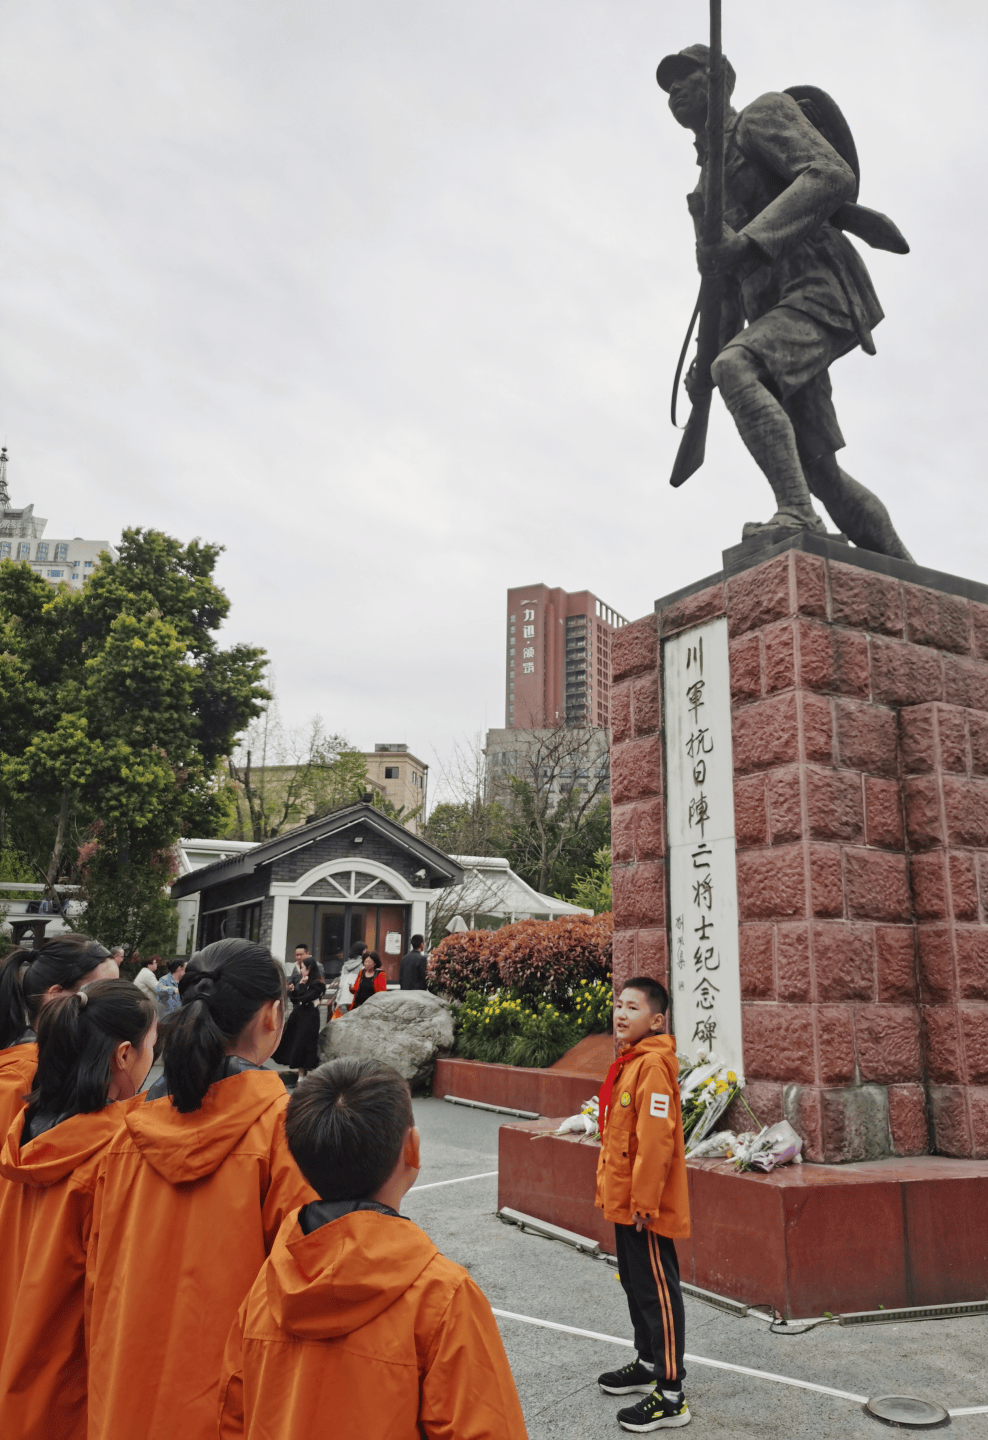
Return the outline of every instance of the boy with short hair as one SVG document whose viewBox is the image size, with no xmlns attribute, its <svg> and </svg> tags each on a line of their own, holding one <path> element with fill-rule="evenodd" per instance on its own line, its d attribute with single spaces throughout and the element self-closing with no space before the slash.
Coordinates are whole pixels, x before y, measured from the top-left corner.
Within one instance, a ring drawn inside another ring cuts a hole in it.
<svg viewBox="0 0 988 1440">
<path fill-rule="evenodd" d="M 352 1436 L 367 1440 L 526 1440 L 525 1423 L 501 1340 L 488 1301 L 465 1270 L 442 1256 L 425 1234 L 399 1213 L 400 1200 L 418 1176 L 420 1147 L 407 1083 L 390 1067 L 366 1060 L 342 1059 L 323 1065 L 298 1085 L 285 1114 L 290 1153 L 320 1198 L 287 1216 L 230 1333 L 221 1381 L 220 1436 L 258 1440 L 316 1440 L 320 1437 Z"/>
<path fill-rule="evenodd" d="M 598 1163 L 596 1203 L 614 1225 L 619 1275 L 628 1300 L 638 1356 L 631 1364 L 599 1376 L 599 1389 L 613 1395 L 643 1394 L 645 1398 L 617 1413 L 618 1423 L 627 1431 L 640 1432 L 685 1426 L 691 1417 L 682 1389 L 685 1318 L 674 1239 L 690 1236 L 687 1178 L 674 1037 L 664 1034 L 669 997 L 663 985 L 648 976 L 626 980 L 614 1004 L 614 1030 L 621 1049 L 600 1091 L 601 1152 Z"/>
</svg>

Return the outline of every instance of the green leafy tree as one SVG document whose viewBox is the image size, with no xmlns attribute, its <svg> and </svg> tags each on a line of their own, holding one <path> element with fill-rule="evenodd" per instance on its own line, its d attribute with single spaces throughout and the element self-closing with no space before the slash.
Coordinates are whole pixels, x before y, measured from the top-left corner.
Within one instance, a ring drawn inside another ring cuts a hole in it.
<svg viewBox="0 0 988 1440">
<path fill-rule="evenodd" d="M 508 815 L 503 805 L 497 801 L 486 802 L 477 794 L 459 803 L 446 801 L 435 806 L 422 831 L 423 837 L 446 854 L 481 856 L 503 856 L 510 841 L 510 825 Z"/>
<path fill-rule="evenodd" d="M 612 863 L 610 846 L 605 846 L 596 852 L 593 858 L 593 865 L 589 871 L 577 875 L 575 882 L 567 898 L 573 903 L 582 907 L 591 908 L 595 914 L 609 913 L 613 910 L 612 887 Z"/>
<path fill-rule="evenodd" d="M 219 763 L 268 696 L 263 686 L 264 652 L 242 644 L 220 651 L 215 634 L 230 604 L 211 576 L 222 547 L 182 542 L 156 531 L 125 530 L 117 562 L 106 555 L 82 591 L 52 587 L 25 564 L 0 563 L 0 711 L 10 718 L 0 735 L 0 795 L 5 843 L 19 851 L 56 900 L 55 884 L 75 877 L 85 847 L 86 928 L 122 923 L 118 916 L 130 914 L 123 933 L 102 928 L 99 938 L 135 944 L 160 926 L 163 863 L 160 857 L 182 833 L 215 834 L 230 808 Z"/>
<path fill-rule="evenodd" d="M 515 779 L 512 786 L 514 802 L 507 856 L 514 871 L 541 893 L 563 898 L 570 896 L 580 873 L 589 869 L 597 852 L 610 844 L 610 800 L 597 798 L 588 804 L 578 789 L 564 793 L 556 804 L 549 803 L 545 792 L 526 781 Z"/>
<path fill-rule="evenodd" d="M 130 863 L 127 885 L 119 884 L 116 858 L 111 847 L 102 843 L 98 825 L 95 836 L 79 851 L 80 874 L 88 901 L 83 923 L 86 931 L 100 938 L 113 937 L 112 943 L 123 945 L 129 956 L 139 951 L 145 955 L 174 953 L 177 941 L 178 913 L 166 890 L 178 873 L 173 849 L 160 849 L 142 853 L 138 863 Z"/>
</svg>

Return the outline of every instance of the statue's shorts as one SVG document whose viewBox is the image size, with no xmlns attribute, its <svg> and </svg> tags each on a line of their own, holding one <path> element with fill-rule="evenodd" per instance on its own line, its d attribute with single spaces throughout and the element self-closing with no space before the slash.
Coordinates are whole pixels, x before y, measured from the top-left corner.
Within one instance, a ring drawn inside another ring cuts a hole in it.
<svg viewBox="0 0 988 1440">
<path fill-rule="evenodd" d="M 835 412 L 828 369 L 831 364 L 858 344 L 857 335 L 851 330 L 834 328 L 795 308 L 778 306 L 752 322 L 727 343 L 723 350 L 742 348 L 757 360 L 763 380 L 782 403 L 793 425 L 800 457 L 804 465 L 844 447 L 845 443 Z"/>
</svg>

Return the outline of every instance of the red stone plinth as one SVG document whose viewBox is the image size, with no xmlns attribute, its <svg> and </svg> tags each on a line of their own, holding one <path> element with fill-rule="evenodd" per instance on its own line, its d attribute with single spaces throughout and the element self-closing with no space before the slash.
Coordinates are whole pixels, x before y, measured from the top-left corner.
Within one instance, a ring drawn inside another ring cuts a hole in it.
<svg viewBox="0 0 988 1440">
<path fill-rule="evenodd" d="M 789 1317 L 983 1300 L 988 1291 L 988 1234 L 983 1219 L 988 1201 L 988 1163 L 925 1156 L 848 1164 L 787 1166 L 770 1175 L 739 1174 L 719 1161 L 688 1161 L 692 1239 L 676 1242 L 684 1281 L 753 1306 L 767 1304 Z M 549 1135 L 556 1121 L 508 1124 L 499 1131 L 499 1206 L 507 1206 L 599 1241 L 612 1254 L 614 1233 L 593 1204 L 598 1143 Z"/>
<path fill-rule="evenodd" d="M 581 1072 L 573 1073 L 555 1068 L 542 1069 L 492 1064 L 460 1059 L 438 1059 L 434 1069 L 432 1095 L 441 1098 L 448 1095 L 542 1115 L 574 1115 L 599 1088 L 607 1067 L 597 1077 Z"/>
<path fill-rule="evenodd" d="M 936 1152 L 957 1157 L 988 1158 L 988 604 L 836 559 L 831 545 L 823 555 L 792 549 L 668 605 L 617 632 L 612 647 L 612 820 L 615 985 L 637 972 L 669 981 L 661 681 L 661 640 L 717 616 L 727 616 L 730 645 L 744 1063 L 750 1101 L 765 1124 L 786 1115 L 801 1133 L 809 1161 L 853 1161 Z M 922 572 L 899 564 L 901 576 Z"/>
</svg>

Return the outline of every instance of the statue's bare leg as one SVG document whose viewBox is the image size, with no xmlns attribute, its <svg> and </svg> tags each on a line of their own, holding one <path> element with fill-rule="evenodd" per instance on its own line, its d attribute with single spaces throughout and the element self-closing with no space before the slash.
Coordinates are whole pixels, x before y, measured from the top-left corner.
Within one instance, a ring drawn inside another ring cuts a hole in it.
<svg viewBox="0 0 988 1440">
<path fill-rule="evenodd" d="M 799 456 L 793 425 L 783 406 L 763 381 L 758 361 L 741 346 L 728 346 L 714 361 L 711 374 L 747 448 L 771 485 L 776 498 L 777 514 L 765 525 L 745 525 L 745 536 L 773 526 L 810 529 L 825 534 L 825 527 L 813 508 L 810 491 Z"/>
<path fill-rule="evenodd" d="M 909 561 L 913 558 L 900 539 L 884 504 L 869 490 L 840 467 L 833 452 L 820 457 L 806 466 L 806 477 L 811 491 L 823 504 L 835 523 L 855 545 L 884 555 Z"/>
</svg>

